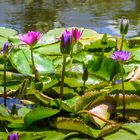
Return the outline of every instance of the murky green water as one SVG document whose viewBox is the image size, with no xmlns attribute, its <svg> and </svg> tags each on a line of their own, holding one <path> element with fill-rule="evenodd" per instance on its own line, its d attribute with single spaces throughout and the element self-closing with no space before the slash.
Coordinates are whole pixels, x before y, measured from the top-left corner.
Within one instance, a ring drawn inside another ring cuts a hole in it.
<svg viewBox="0 0 140 140">
<path fill-rule="evenodd" d="M 140 0 L 0 0 L 0 26 L 4 26 L 13 28 L 21 32 L 26 32 L 29 30 L 39 30 L 37 31 L 45 32 L 55 27 L 59 27 L 76 26 L 88 28 L 93 29 L 100 33 L 108 33 L 114 35 L 119 35 L 118 25 L 120 20 L 120 18 L 124 17 L 130 19 L 130 28 L 128 36 L 134 36 L 140 34 Z"/>
</svg>

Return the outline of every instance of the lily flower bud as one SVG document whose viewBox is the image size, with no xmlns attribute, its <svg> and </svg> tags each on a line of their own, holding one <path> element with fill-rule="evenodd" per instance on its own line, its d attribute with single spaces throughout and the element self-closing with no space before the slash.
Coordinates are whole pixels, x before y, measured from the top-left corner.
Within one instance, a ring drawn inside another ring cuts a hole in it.
<svg viewBox="0 0 140 140">
<path fill-rule="evenodd" d="M 60 50 L 62 54 L 70 54 L 71 49 L 72 45 L 72 36 L 70 31 L 66 30 L 65 31 L 62 35 L 61 39 Z"/>
<path fill-rule="evenodd" d="M 121 19 L 120 28 L 120 33 L 126 35 L 128 32 L 129 25 L 129 21 L 126 19 Z"/>
<path fill-rule="evenodd" d="M 11 45 L 9 42 L 6 42 L 3 47 L 1 51 L 1 53 L 4 59 L 7 58 L 7 57 L 12 51 L 14 47 L 12 46 Z"/>
<path fill-rule="evenodd" d="M 87 81 L 88 79 L 88 71 L 86 67 L 84 67 L 83 72 L 82 79 L 83 81 Z"/>
</svg>

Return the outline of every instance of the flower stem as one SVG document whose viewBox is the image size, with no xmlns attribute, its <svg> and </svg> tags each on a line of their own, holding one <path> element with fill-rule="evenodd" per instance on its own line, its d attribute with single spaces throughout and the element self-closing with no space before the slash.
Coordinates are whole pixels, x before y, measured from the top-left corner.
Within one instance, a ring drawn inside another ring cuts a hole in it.
<svg viewBox="0 0 140 140">
<path fill-rule="evenodd" d="M 66 60 L 66 55 L 63 55 L 63 64 L 62 73 L 61 80 L 60 91 L 60 95 L 61 103 L 63 98 L 63 94 L 64 82 L 65 70 Z"/>
<path fill-rule="evenodd" d="M 82 91 L 84 95 L 85 88 L 87 87 L 85 87 L 86 81 L 84 79 L 83 84 L 83 91 Z"/>
<path fill-rule="evenodd" d="M 72 72 L 72 68 L 73 58 L 73 46 L 71 47 L 70 58 L 70 65 L 69 72 Z"/>
<path fill-rule="evenodd" d="M 120 50 L 122 50 L 123 45 L 125 36 L 126 35 L 122 34 L 121 43 Z"/>
<path fill-rule="evenodd" d="M 121 73 L 122 83 L 122 87 L 123 101 L 123 120 L 125 120 L 125 114 L 126 116 L 125 107 L 126 109 L 125 104 L 125 92 L 124 83 L 123 70 L 123 64 L 121 64 Z"/>
<path fill-rule="evenodd" d="M 31 57 L 33 69 L 33 73 L 35 77 L 35 82 L 38 82 L 39 81 L 37 71 L 35 65 L 33 53 L 33 48 L 30 48 L 31 52 Z"/>
<path fill-rule="evenodd" d="M 7 105 L 6 100 L 7 96 L 6 89 L 6 59 L 4 59 L 4 80 L 3 78 L 4 82 L 4 105 L 6 108 Z"/>
</svg>

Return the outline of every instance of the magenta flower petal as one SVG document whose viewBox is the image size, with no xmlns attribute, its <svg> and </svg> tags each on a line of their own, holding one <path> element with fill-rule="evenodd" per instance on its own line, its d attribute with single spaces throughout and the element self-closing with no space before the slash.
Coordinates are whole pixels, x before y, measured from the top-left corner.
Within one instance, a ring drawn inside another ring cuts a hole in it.
<svg viewBox="0 0 140 140">
<path fill-rule="evenodd" d="M 125 61 L 129 60 L 131 56 L 131 52 L 127 51 L 116 51 L 112 54 L 111 58 L 115 60 L 116 61 L 121 61 L 119 60 L 124 61 Z"/>
<path fill-rule="evenodd" d="M 73 27 L 71 32 L 72 34 L 72 36 L 75 42 L 77 42 L 80 38 L 82 36 L 83 30 L 82 31 L 77 28 L 75 28 Z"/>
<path fill-rule="evenodd" d="M 21 34 L 19 37 L 20 40 L 26 44 L 30 46 L 34 46 L 40 39 L 41 37 L 41 33 L 40 32 L 30 31 L 25 35 Z"/>
</svg>

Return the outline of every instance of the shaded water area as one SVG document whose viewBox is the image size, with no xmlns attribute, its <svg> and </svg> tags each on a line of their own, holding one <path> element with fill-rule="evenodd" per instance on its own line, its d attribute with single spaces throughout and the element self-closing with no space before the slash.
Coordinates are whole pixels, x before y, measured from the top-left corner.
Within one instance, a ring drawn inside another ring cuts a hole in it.
<svg viewBox="0 0 140 140">
<path fill-rule="evenodd" d="M 13 28 L 20 32 L 24 32 L 25 33 L 30 30 L 37 30 L 43 32 L 43 33 L 47 31 L 56 27 L 62 27 L 75 26 L 93 29 L 100 33 L 108 33 L 112 35 L 119 35 L 118 25 L 121 18 L 124 17 L 130 19 L 130 28 L 128 36 L 135 36 L 140 34 L 140 8 L 140 0 L 103 0 L 0 0 L 0 26 L 3 26 Z"/>
</svg>

